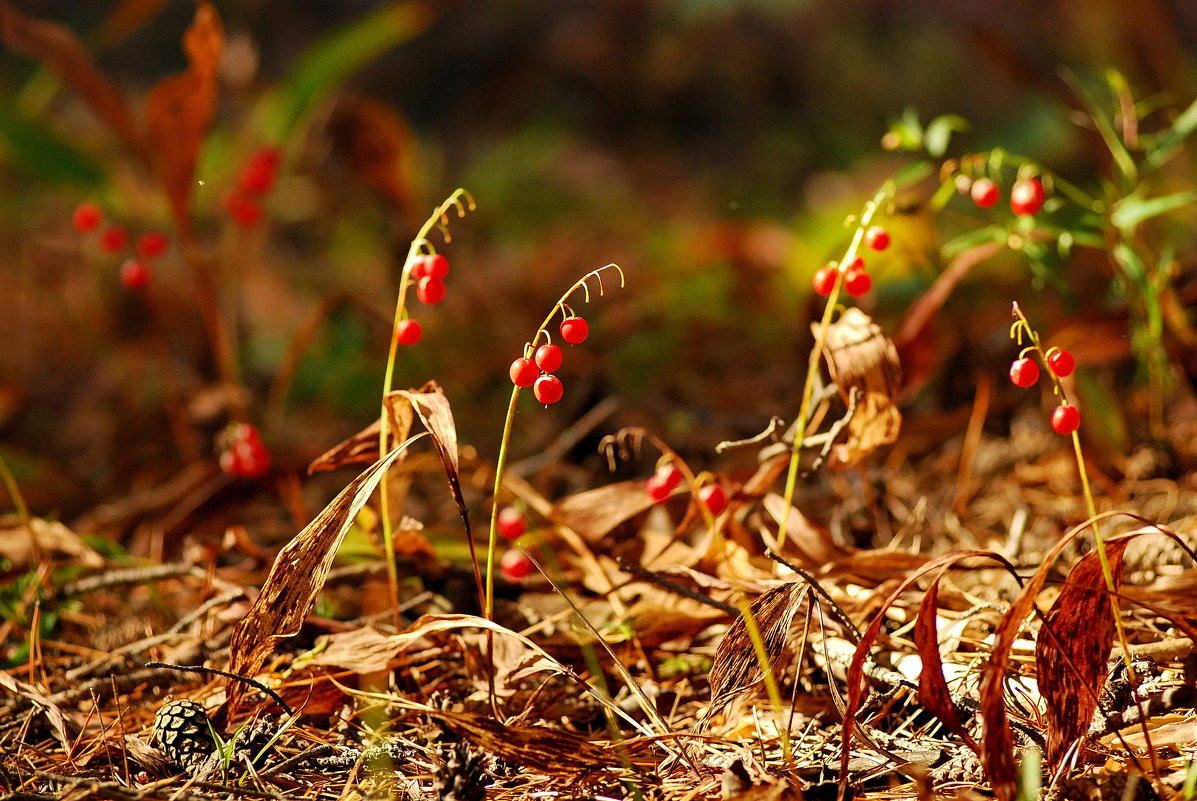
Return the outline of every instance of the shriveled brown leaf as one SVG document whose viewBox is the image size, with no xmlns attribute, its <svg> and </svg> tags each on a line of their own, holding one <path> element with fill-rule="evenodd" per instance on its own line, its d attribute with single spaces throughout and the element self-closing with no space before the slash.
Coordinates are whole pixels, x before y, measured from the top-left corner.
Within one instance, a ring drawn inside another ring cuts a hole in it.
<svg viewBox="0 0 1197 801">
<path fill-rule="evenodd" d="M 1047 759 L 1050 767 L 1058 765 L 1074 742 L 1086 734 L 1097 706 L 1097 699 L 1107 677 L 1107 665 L 1115 630 L 1111 607 L 1097 551 L 1085 555 L 1070 572 L 1055 603 L 1045 616 L 1036 647 L 1037 683 L 1046 703 L 1046 716 L 1048 724 Z M 1121 583 L 1122 561 L 1129 539 L 1106 544 L 1106 551 L 1116 591 Z"/>
<path fill-rule="evenodd" d="M 184 34 L 183 46 L 190 65 L 186 72 L 165 78 L 152 88 L 147 99 L 146 123 L 147 141 L 154 155 L 158 174 L 171 206 L 177 227 L 188 236 L 191 230 L 190 201 L 195 169 L 204 134 L 215 116 L 217 105 L 217 71 L 224 41 L 223 28 L 219 15 L 211 4 L 200 1 L 192 24 Z"/>
<path fill-rule="evenodd" d="M 896 397 L 901 385 L 901 366 L 893 344 L 880 328 L 861 310 L 852 306 L 846 310 L 837 321 L 828 326 L 824 354 L 831 379 L 838 387 L 846 403 L 854 389 L 859 393 L 854 413 L 848 423 L 848 441 L 833 447 L 828 464 L 833 470 L 851 467 L 877 448 L 896 441 L 901 427 L 901 415 L 896 406 Z"/>
<path fill-rule="evenodd" d="M 645 491 L 643 481 L 623 481 L 584 491 L 564 498 L 553 505 L 550 517 L 553 521 L 570 528 L 589 542 L 596 542 L 623 522 L 648 510 L 654 504 Z"/>
<path fill-rule="evenodd" d="M 379 457 L 379 443 L 381 423 L 378 419 L 365 428 L 322 454 L 311 462 L 308 467 L 308 474 L 338 469 L 349 464 L 372 463 Z M 388 452 L 394 443 L 406 440 L 415 419 L 410 404 L 392 404 L 388 409 Z"/>
<path fill-rule="evenodd" d="M 737 697 L 763 680 L 764 676 L 743 615 L 731 625 L 716 649 L 708 679 L 711 690 L 710 707 L 703 717 L 703 724 Z M 769 589 L 751 602 L 749 610 L 755 622 L 769 662 L 769 670 L 780 657 L 787 641 L 790 625 L 806 594 L 808 586 L 805 582 L 793 581 Z"/>
<path fill-rule="evenodd" d="M 76 533 L 59 521 L 48 521 L 41 518 L 30 518 L 26 523 L 12 517 L 0 522 L 0 555 L 16 565 L 23 565 L 33 561 L 35 547 L 42 552 L 62 554 L 71 557 L 78 565 L 95 569 L 104 565 L 103 557 L 84 543 Z"/>
<path fill-rule="evenodd" d="M 342 101 L 334 110 L 329 125 L 333 145 L 344 156 L 359 179 L 401 212 L 408 210 L 412 201 L 409 179 L 413 154 L 413 138 L 406 121 L 392 106 L 367 97 L 358 97 Z"/>
<path fill-rule="evenodd" d="M 792 558 L 797 555 L 804 564 L 810 566 L 822 566 L 838 562 L 851 556 L 857 549 L 841 545 L 835 541 L 827 529 L 814 523 L 797 509 L 786 504 L 783 497 L 776 493 L 770 493 L 764 497 L 762 504 L 765 511 L 780 525 L 784 515 L 788 517 L 787 526 L 788 542 L 779 544 L 785 551 L 787 557 Z"/>
<path fill-rule="evenodd" d="M 148 164 L 148 152 L 129 106 L 120 91 L 98 68 L 82 42 L 68 29 L 56 23 L 25 15 L 18 11 L 8 2 L 0 0 L 0 38 L 6 46 L 44 62 L 70 86 L 105 124 L 131 147 L 144 162 Z"/>
<path fill-rule="evenodd" d="M 0 671 L 0 688 L 18 697 L 22 697 L 30 701 L 33 708 L 40 714 L 44 714 L 55 736 L 64 748 L 70 749 L 76 740 L 68 734 L 67 719 L 62 709 L 47 695 L 34 685 L 19 681 L 4 671 Z"/>
<path fill-rule="evenodd" d="M 358 513 L 390 466 L 404 449 L 421 435 L 409 439 L 356 478 L 306 527 L 279 552 L 258 596 L 247 614 L 235 626 L 230 643 L 229 671 L 244 676 L 252 676 L 260 667 L 276 641 L 295 634 L 313 606 L 323 586 L 337 549 Z M 236 709 L 246 688 L 241 682 L 230 680 L 227 705 L 229 709 Z"/>
<path fill-rule="evenodd" d="M 922 662 L 918 693 L 919 702 L 949 729 L 963 740 L 974 752 L 979 753 L 980 747 L 963 725 L 958 715 L 945 679 L 942 660 L 939 650 L 937 618 L 939 578 L 930 585 L 920 605 L 913 635 L 913 639 Z"/>
</svg>

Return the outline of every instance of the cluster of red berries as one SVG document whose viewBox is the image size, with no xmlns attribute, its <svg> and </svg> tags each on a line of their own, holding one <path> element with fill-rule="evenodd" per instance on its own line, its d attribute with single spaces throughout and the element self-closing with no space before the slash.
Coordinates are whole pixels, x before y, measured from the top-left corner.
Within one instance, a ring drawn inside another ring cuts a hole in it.
<svg viewBox="0 0 1197 801">
<path fill-rule="evenodd" d="M 858 257 L 843 269 L 843 288 L 851 297 L 858 298 L 868 293 L 872 287 L 872 279 L 868 274 L 864 258 Z M 819 295 L 825 297 L 831 295 L 840 276 L 841 270 L 838 265 L 828 265 L 817 271 L 812 280 L 813 290 Z M 881 226 L 872 226 L 864 231 L 863 242 L 866 247 L 877 252 L 884 251 L 889 247 L 891 240 L 889 233 Z"/>
<path fill-rule="evenodd" d="M 1039 212 L 1045 202 L 1045 192 L 1042 182 L 1037 178 L 1031 177 L 1017 180 L 1011 188 L 1010 197 L 1011 210 L 1018 216 L 1031 216 Z M 998 184 L 991 179 L 983 177 L 975 180 L 967 187 L 973 201 L 979 208 L 990 208 L 996 205 L 1002 196 Z"/>
<path fill-rule="evenodd" d="M 1066 435 L 1078 431 L 1080 424 L 1080 414 L 1076 407 L 1065 402 L 1054 410 L 1051 417 L 1051 427 L 1058 433 Z M 1012 382 L 1017 386 L 1027 388 L 1036 383 L 1040 374 L 1040 369 L 1037 363 L 1029 358 L 1023 357 L 1014 361 L 1011 365 L 1009 374 Z M 1047 353 L 1046 364 L 1054 375 L 1061 378 L 1071 375 L 1075 369 L 1075 359 L 1068 351 L 1053 347 Z"/>
<path fill-rule="evenodd" d="M 667 500 L 681 483 L 683 474 L 673 463 L 667 462 L 657 467 L 655 474 L 645 481 L 645 491 L 654 504 L 660 504 Z M 699 500 L 713 516 L 718 516 L 727 508 L 728 502 L 726 493 L 718 483 L 710 482 L 699 487 L 696 494 Z"/>
<path fill-rule="evenodd" d="M 261 200 L 273 187 L 276 182 L 281 153 L 277 148 L 270 147 L 257 150 L 244 165 L 238 174 L 235 187 L 224 199 L 224 211 L 237 226 L 244 229 L 254 228 L 260 224 L 264 217 Z"/>
<path fill-rule="evenodd" d="M 226 474 L 234 477 L 251 479 L 260 478 L 269 471 L 271 464 L 271 456 L 266 448 L 256 427 L 247 423 L 230 423 L 217 436 L 220 469 Z"/>
<path fill-rule="evenodd" d="M 516 548 L 511 548 L 504 553 L 500 560 L 500 572 L 507 581 L 514 583 L 518 583 L 531 574 L 534 566 L 527 554 Z M 516 541 L 527 531 L 527 520 L 522 511 L 512 506 L 504 506 L 497 514 L 496 522 L 498 533 L 507 541 Z"/>
<path fill-rule="evenodd" d="M 120 278 L 122 285 L 133 291 L 144 289 L 152 279 L 151 261 L 165 254 L 169 248 L 169 238 L 161 231 L 148 231 L 141 235 L 135 245 L 136 258 L 129 258 L 121 265 Z M 75 209 L 72 218 L 73 227 L 81 234 L 98 233 L 98 246 L 103 253 L 115 255 L 125 249 L 129 242 L 128 230 L 120 225 L 110 225 L 100 230 L 103 222 L 103 213 L 95 203 L 83 203 Z"/>
<path fill-rule="evenodd" d="M 444 281 L 449 272 L 449 262 L 443 254 L 424 254 L 416 257 L 413 261 L 410 272 L 411 279 L 416 282 L 416 295 L 421 302 L 431 305 L 443 302 L 447 292 Z M 417 320 L 409 318 L 400 321 L 395 328 L 396 341 L 401 345 L 415 345 L 422 339 L 422 328 Z"/>
<path fill-rule="evenodd" d="M 532 387 L 537 400 L 547 405 L 558 402 L 563 397 L 563 384 L 553 373 L 559 369 L 563 361 L 563 353 L 560 347 L 547 343 L 538 347 L 534 352 L 531 359 L 523 357 L 514 360 L 509 369 L 509 376 L 514 385 L 521 388 Z M 571 314 L 561 321 L 559 329 L 562 339 L 571 344 L 579 344 L 587 338 L 589 330 L 587 321 L 582 317 Z"/>
</svg>

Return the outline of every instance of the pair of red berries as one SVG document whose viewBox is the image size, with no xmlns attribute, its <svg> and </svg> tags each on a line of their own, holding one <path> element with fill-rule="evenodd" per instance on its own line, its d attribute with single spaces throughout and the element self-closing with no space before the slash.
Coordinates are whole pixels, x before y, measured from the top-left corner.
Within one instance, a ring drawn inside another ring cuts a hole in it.
<svg viewBox="0 0 1197 801">
<path fill-rule="evenodd" d="M 266 448 L 256 427 L 247 423 L 231 423 L 217 435 L 217 443 L 220 451 L 219 462 L 222 472 L 233 477 L 252 479 L 261 477 L 269 471 L 271 464 L 271 456 Z"/>
<path fill-rule="evenodd" d="M 134 291 L 144 289 L 152 280 L 152 272 L 149 262 L 164 255 L 169 249 L 169 238 L 161 231 L 148 231 L 140 236 L 135 246 L 136 253 L 141 258 L 131 258 L 125 261 L 120 270 L 120 279 L 123 286 Z M 103 213 L 95 203 L 84 203 L 76 208 L 72 216 L 72 224 L 79 233 L 88 234 L 98 230 L 103 220 Z M 128 232 L 124 227 L 113 224 L 99 233 L 98 244 L 103 253 L 117 254 L 128 245 Z"/>
<path fill-rule="evenodd" d="M 683 476 L 680 470 L 673 464 L 667 463 L 658 467 L 655 474 L 645 481 L 645 491 L 654 504 L 660 504 L 667 500 L 681 483 Z M 713 516 L 718 516 L 728 507 L 727 494 L 719 484 L 713 482 L 704 484 L 696 491 L 699 500 Z"/>
<path fill-rule="evenodd" d="M 872 279 L 868 274 L 864 258 L 858 257 L 843 270 L 843 281 L 844 289 L 851 297 L 858 298 L 868 293 L 872 287 Z M 812 285 L 816 294 L 825 297 L 831 295 L 840 276 L 839 266 L 828 265 L 816 272 L 812 280 Z M 872 226 L 864 231 L 862 239 L 864 246 L 876 252 L 886 251 L 892 240 L 887 230 L 880 226 Z"/>
<path fill-rule="evenodd" d="M 563 362 L 563 353 L 560 347 L 547 343 L 538 347 L 531 358 L 521 357 L 513 361 L 509 369 L 509 377 L 515 386 L 521 388 L 532 387 L 537 400 L 547 405 L 558 402 L 563 397 L 563 385 L 559 378 L 551 374 L 558 370 Z M 588 337 L 588 324 L 584 318 L 571 314 L 563 319 L 559 327 L 560 334 L 565 341 L 571 344 L 579 344 Z"/>
<path fill-rule="evenodd" d="M 1018 180 L 1011 188 L 1010 202 L 1011 210 L 1018 216 L 1032 216 L 1042 208 L 1045 200 L 1045 192 L 1042 182 L 1037 178 L 1032 177 Z M 988 178 L 980 178 L 973 182 L 969 190 L 973 201 L 979 208 L 991 208 L 997 204 L 1001 196 L 1001 191 L 996 182 Z"/>
<path fill-rule="evenodd" d="M 1080 421 L 1079 409 L 1065 402 L 1054 410 L 1050 421 L 1053 429 L 1058 433 L 1068 435 L 1079 429 Z M 1010 365 L 1010 379 L 1016 386 L 1027 388 L 1036 383 L 1040 374 L 1040 369 L 1037 363 L 1031 359 L 1023 357 L 1016 360 Z M 1053 347 L 1048 353 L 1046 359 L 1048 368 L 1058 377 L 1067 377 L 1075 371 L 1075 358 L 1067 351 Z"/>
<path fill-rule="evenodd" d="M 268 147 L 256 151 L 244 165 L 238 174 L 235 188 L 225 199 L 225 211 L 233 222 L 239 227 L 245 229 L 257 227 L 263 221 L 264 215 L 260 199 L 271 190 L 276 182 L 281 155 L 278 148 Z"/>
<path fill-rule="evenodd" d="M 443 280 L 449 273 L 449 262 L 443 254 L 425 254 L 416 257 L 413 261 L 410 272 L 410 277 L 417 282 L 416 294 L 421 302 L 432 305 L 441 302 L 445 297 L 447 292 Z M 396 326 L 394 335 L 399 345 L 415 345 L 422 339 L 422 328 L 419 322 L 409 318 L 399 322 Z"/>
</svg>

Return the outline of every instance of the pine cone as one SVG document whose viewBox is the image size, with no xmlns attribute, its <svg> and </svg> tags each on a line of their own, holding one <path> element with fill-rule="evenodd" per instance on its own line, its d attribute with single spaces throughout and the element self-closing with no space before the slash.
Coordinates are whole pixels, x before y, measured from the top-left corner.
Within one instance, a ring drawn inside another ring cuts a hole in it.
<svg viewBox="0 0 1197 801">
<path fill-rule="evenodd" d="M 207 715 L 202 705 L 189 699 L 167 701 L 156 712 L 154 726 L 154 737 L 167 757 L 182 767 L 192 771 L 205 761 L 215 748 Z"/>
<path fill-rule="evenodd" d="M 435 796 L 445 801 L 485 801 L 485 787 L 492 781 L 485 769 L 485 755 L 471 748 L 469 744 L 463 742 L 449 748 L 444 763 L 434 779 L 433 790 Z"/>
</svg>

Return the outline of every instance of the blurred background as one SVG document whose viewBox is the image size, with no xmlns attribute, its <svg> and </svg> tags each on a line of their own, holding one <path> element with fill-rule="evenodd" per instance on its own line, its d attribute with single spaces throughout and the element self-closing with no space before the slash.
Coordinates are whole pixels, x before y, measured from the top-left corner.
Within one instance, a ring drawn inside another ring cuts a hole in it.
<svg viewBox="0 0 1197 801">
<path fill-rule="evenodd" d="M 217 116 L 200 151 L 192 213 L 202 258 L 217 277 L 221 308 L 234 334 L 245 395 L 232 402 L 219 384 L 189 272 L 176 246 L 158 262 L 148 291 L 128 292 L 116 279 L 123 257 L 104 253 L 70 225 L 77 204 L 92 201 L 132 233 L 171 228 L 169 207 L 127 148 L 50 70 L 8 47 L 0 53 L 0 447 L 34 510 L 99 530 L 136 526 L 192 463 L 215 465 L 213 437 L 240 403 L 274 455 L 269 504 L 338 486 L 299 478 L 309 461 L 376 417 L 398 277 L 411 237 L 431 210 L 458 185 L 471 191 L 478 209 L 450 225 L 448 298 L 438 306 L 410 306 L 426 332 L 419 346 L 400 349 L 396 387 L 440 381 L 453 405 L 462 442 L 493 461 L 510 389 L 506 369 L 565 288 L 587 271 L 615 261 L 628 277 L 577 309 L 591 321 L 591 339 L 566 351 L 564 400 L 547 410 L 525 397 L 516 426 L 513 460 L 538 454 L 585 414 L 612 398 L 564 451 L 552 494 L 602 481 L 597 439 L 623 425 L 645 425 L 705 469 L 746 470 L 754 455 L 715 457 L 715 444 L 761 431 L 772 415 L 795 415 L 818 302 L 810 290 L 810 275 L 848 245 L 845 218 L 916 157 L 880 144 L 896 120 L 958 114 L 970 127 L 953 138 L 948 156 L 1003 147 L 1088 187 L 1108 172 L 1110 156 L 1075 90 L 1117 69 L 1151 109 L 1184 109 L 1197 95 L 1197 5 L 1187 0 L 943 0 L 610 0 L 603 2 L 371 2 L 367 0 L 216 1 L 225 28 Z M 1118 303 L 1084 258 L 1061 265 L 1062 286 L 1039 280 L 1013 252 L 972 272 L 940 312 L 935 365 L 907 406 L 908 425 L 931 419 L 936 443 L 964 430 L 979 374 L 1001 379 L 1011 357 L 1009 303 L 1019 298 L 1048 333 L 1089 317 L 1118 319 Z M 5 6 L 61 24 L 78 36 L 139 114 L 157 81 L 188 66 L 179 41 L 196 12 L 194 3 L 171 0 L 78 3 L 23 0 Z M 876 289 L 860 304 L 890 332 L 946 265 L 942 242 L 973 224 L 954 206 L 930 213 L 931 186 L 913 189 L 890 224 L 896 245 L 872 267 Z M 277 184 L 264 200 L 262 222 L 244 227 L 229 218 L 226 195 L 246 161 L 270 146 L 281 150 Z M 1143 385 L 1126 359 L 1103 363 L 1100 384 L 1115 395 Z M 1169 181 L 1192 187 L 1192 158 L 1183 153 Z M 991 422 L 997 431 L 1021 395 L 1004 400 L 1002 385 Z M 1180 263 L 1192 270 L 1190 233 L 1175 241 Z M 179 519 L 189 513 L 186 491 L 165 507 Z M 238 503 L 258 493 L 239 484 Z"/>
</svg>

